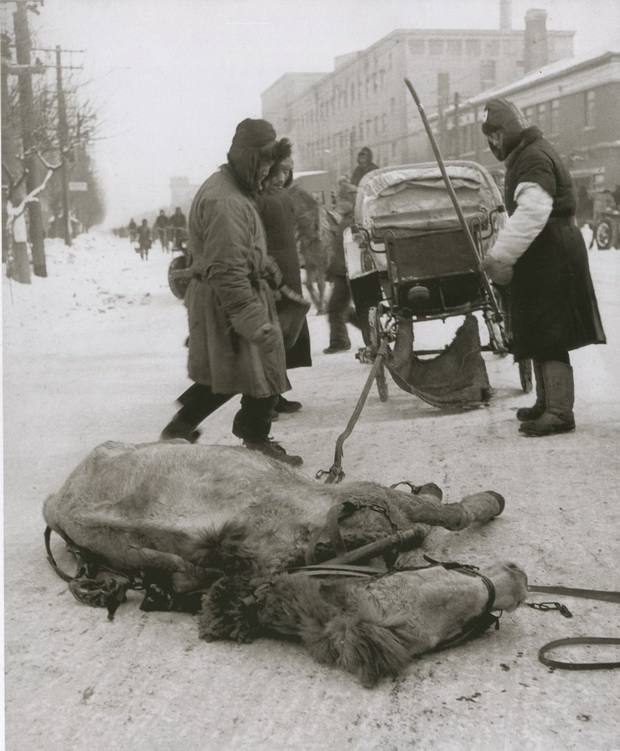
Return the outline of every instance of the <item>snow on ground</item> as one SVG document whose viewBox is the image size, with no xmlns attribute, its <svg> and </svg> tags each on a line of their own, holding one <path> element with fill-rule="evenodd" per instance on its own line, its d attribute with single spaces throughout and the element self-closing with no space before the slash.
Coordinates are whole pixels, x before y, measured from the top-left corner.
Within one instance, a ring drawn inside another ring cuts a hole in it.
<svg viewBox="0 0 620 751">
<path fill-rule="evenodd" d="M 241 751 L 432 749 L 454 751 L 490 748 L 600 751 L 620 748 L 620 723 L 617 712 L 617 676 L 611 671 L 549 671 L 537 661 L 537 649 L 549 639 L 580 635 L 619 636 L 618 605 L 556 596 L 571 608 L 573 619 L 523 608 L 502 618 L 502 628 L 464 646 L 416 660 L 405 676 L 367 692 L 349 675 L 317 665 L 297 645 L 265 640 L 249 645 L 200 642 L 193 618 L 182 614 L 142 613 L 135 594 L 110 624 L 103 611 L 78 605 L 45 561 L 41 504 L 95 445 L 110 439 L 137 442 L 154 441 L 175 410 L 174 398 L 186 388 L 185 308 L 169 291 L 166 274 L 171 256 L 154 247 L 149 260 L 142 262 L 127 241 L 95 233 L 79 237 L 71 250 L 56 240 L 47 244 L 48 277 L 23 286 L 3 277 L 4 353 L 4 462 L 6 698 L 7 749 L 11 751 L 103 749 L 169 751 L 173 749 Z M 357 426 L 346 442 L 343 465 L 348 478 L 439 483 L 449 503 L 477 490 L 495 489 L 507 497 L 504 515 L 489 525 L 459 533 L 434 532 L 425 545 L 434 557 L 475 563 L 486 557 L 512 558 L 525 568 L 532 583 L 618 590 L 618 445 L 620 417 L 620 251 L 591 251 L 589 256 L 609 344 L 581 349 L 571 355 L 575 370 L 577 431 L 540 440 L 519 437 L 514 411 L 533 399 L 520 390 L 517 370 L 510 359 L 484 354 L 494 395 L 490 406 L 467 412 L 442 413 L 389 383 L 390 399 L 382 404 L 373 386 Z M 290 372 L 292 393 L 305 407 L 273 424 L 273 434 L 290 451 L 303 455 L 308 476 L 331 467 L 336 439 L 349 421 L 369 369 L 353 357 L 362 337 L 352 329 L 353 351 L 325 357 L 328 333 L 325 317 L 309 316 L 315 366 Z M 230 431 L 235 399 L 203 423 L 203 443 L 239 444 Z M 450 338 L 452 322 L 417 325 L 417 344 Z"/>
</svg>

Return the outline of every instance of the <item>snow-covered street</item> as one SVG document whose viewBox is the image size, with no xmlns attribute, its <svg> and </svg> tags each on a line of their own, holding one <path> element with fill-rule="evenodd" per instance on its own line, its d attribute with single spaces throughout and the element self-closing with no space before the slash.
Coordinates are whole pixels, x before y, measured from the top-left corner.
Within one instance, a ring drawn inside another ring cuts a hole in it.
<svg viewBox="0 0 620 751">
<path fill-rule="evenodd" d="M 11 751 L 174 751 L 332 751 L 405 751 L 413 748 L 440 751 L 609 751 L 620 749 L 617 670 L 570 671 L 545 668 L 537 659 L 537 650 L 549 640 L 572 636 L 620 636 L 620 609 L 615 603 L 550 595 L 570 607 L 572 619 L 523 607 L 501 618 L 501 628 L 457 648 L 416 659 L 402 678 L 365 690 L 349 674 L 318 665 L 296 644 L 264 639 L 249 645 L 199 641 L 195 619 L 187 614 L 141 612 L 139 593 L 132 593 L 111 623 L 103 610 L 79 605 L 45 560 L 41 504 L 95 446 L 110 439 L 138 443 L 154 441 L 175 410 L 174 400 L 189 384 L 185 368 L 186 308 L 168 289 L 167 267 L 172 257 L 154 245 L 148 261 L 141 261 L 127 240 L 96 233 L 79 236 L 70 250 L 56 240 L 47 245 L 48 277 L 23 286 L 3 276 L 6 747 Z M 530 583 L 620 591 L 620 503 L 618 461 L 620 422 L 620 250 L 592 251 L 590 262 L 608 343 L 570 353 L 575 375 L 577 431 L 538 440 L 518 436 L 515 410 L 533 401 L 520 390 L 517 367 L 507 358 L 484 354 L 494 395 L 490 405 L 473 411 L 443 413 L 389 383 L 389 400 L 381 403 L 374 387 L 344 451 L 346 478 L 374 480 L 386 485 L 403 480 L 441 485 L 447 503 L 479 490 L 495 489 L 507 499 L 503 516 L 487 525 L 458 532 L 433 531 L 425 546 L 434 558 L 475 564 L 488 557 L 514 560 L 526 570 Z M 354 359 L 362 336 L 352 328 L 353 351 L 327 357 L 328 329 L 325 316 L 309 315 L 314 367 L 290 371 L 291 398 L 303 402 L 303 410 L 274 422 L 273 435 L 289 452 L 302 455 L 307 476 L 331 468 L 336 440 L 350 418 L 370 368 Z M 201 443 L 240 444 L 230 431 L 236 398 L 203 423 Z M 444 323 L 430 323 L 415 330 L 419 346 L 437 338 Z"/>
</svg>

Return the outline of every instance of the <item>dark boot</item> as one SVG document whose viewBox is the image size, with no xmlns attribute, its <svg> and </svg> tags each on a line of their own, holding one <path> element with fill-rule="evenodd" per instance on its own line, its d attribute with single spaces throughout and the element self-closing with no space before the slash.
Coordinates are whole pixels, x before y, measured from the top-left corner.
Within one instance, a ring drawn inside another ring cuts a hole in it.
<svg viewBox="0 0 620 751">
<path fill-rule="evenodd" d="M 544 436 L 572 431 L 576 428 L 573 411 L 574 401 L 574 384 L 572 367 L 567 363 L 552 360 L 541 363 L 545 385 L 546 399 L 546 409 L 542 416 L 535 420 L 523 422 L 518 430 L 528 436 Z"/>
<path fill-rule="evenodd" d="M 297 401 L 291 401 L 287 399 L 280 395 L 275 407 L 275 413 L 290 413 L 298 411 L 302 408 L 302 404 Z"/>
<path fill-rule="evenodd" d="M 200 436 L 200 432 L 196 429 L 196 424 L 182 419 L 179 412 L 163 430 L 158 440 L 165 441 L 182 438 L 192 443 L 196 442 Z"/>
<path fill-rule="evenodd" d="M 170 440 L 176 438 L 182 438 L 195 444 L 201 434 L 196 428 L 202 421 L 230 399 L 232 395 L 213 393 L 210 387 L 202 384 L 194 384 L 176 400 L 183 405 L 173 419 L 164 429 L 160 436 L 160 440 Z"/>
<path fill-rule="evenodd" d="M 533 361 L 533 367 L 535 379 L 536 397 L 536 403 L 531 407 L 517 409 L 516 416 L 519 421 L 528 421 L 535 420 L 542 416 L 545 411 L 546 405 L 544 377 L 541 363 L 537 361 Z"/>
<path fill-rule="evenodd" d="M 244 444 L 248 449 L 258 451 L 271 458 L 292 466 L 300 466 L 303 462 L 302 457 L 295 455 L 288 455 L 286 451 L 278 442 L 271 438 L 267 437 L 256 441 L 252 441 L 244 440 Z"/>
<path fill-rule="evenodd" d="M 288 455 L 283 447 L 269 436 L 271 425 L 271 414 L 278 400 L 277 396 L 260 399 L 243 395 L 241 402 L 241 410 L 234 416 L 232 431 L 235 436 L 241 439 L 248 449 L 258 451 L 274 459 L 293 466 L 300 466 L 304 462 L 300 456 Z"/>
</svg>

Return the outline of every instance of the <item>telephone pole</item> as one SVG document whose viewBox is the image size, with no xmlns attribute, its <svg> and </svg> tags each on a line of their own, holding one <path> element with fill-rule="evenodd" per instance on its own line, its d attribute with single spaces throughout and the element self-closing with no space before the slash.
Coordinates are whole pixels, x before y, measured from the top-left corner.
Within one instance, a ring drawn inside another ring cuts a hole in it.
<svg viewBox="0 0 620 751">
<path fill-rule="evenodd" d="M 70 219 L 70 210 L 68 176 L 67 164 L 68 132 L 66 113 L 66 105 L 62 79 L 61 52 L 60 46 L 55 46 L 56 60 L 57 97 L 58 115 L 58 130 L 60 153 L 61 161 L 62 165 L 60 169 L 62 188 L 63 222 L 63 229 L 65 245 L 70 247 L 72 244 L 72 235 Z"/>
<path fill-rule="evenodd" d="M 2 183 L 2 260 L 7 263 L 7 275 L 24 284 L 31 284 L 31 272 L 26 239 L 22 230 L 26 227 L 22 217 L 10 220 L 11 232 L 9 232 L 9 204 L 12 209 L 19 205 L 21 193 L 19 186 L 15 184 L 21 171 L 16 158 L 15 138 L 11 113 L 8 81 L 10 56 L 8 39 L 2 34 L 1 93 L 2 141 L 1 145 L 3 170 Z"/>
<path fill-rule="evenodd" d="M 26 171 L 26 187 L 28 195 L 38 187 L 38 166 L 36 154 L 33 152 L 34 136 L 33 96 L 31 75 L 39 69 L 30 65 L 31 44 L 28 23 L 28 0 L 15 0 L 17 8 L 13 18 L 14 22 L 17 68 L 19 87 L 20 109 L 22 125 L 22 139 Z M 30 238 L 32 246 L 33 270 L 35 275 L 43 277 L 47 276 L 41 208 L 38 201 L 31 201 L 28 205 L 30 232 Z"/>
</svg>

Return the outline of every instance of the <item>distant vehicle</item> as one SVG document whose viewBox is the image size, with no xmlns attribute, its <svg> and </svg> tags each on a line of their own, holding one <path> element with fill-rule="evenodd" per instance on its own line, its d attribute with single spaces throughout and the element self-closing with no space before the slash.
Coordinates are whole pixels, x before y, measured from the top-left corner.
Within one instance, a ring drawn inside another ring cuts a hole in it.
<svg viewBox="0 0 620 751">
<path fill-rule="evenodd" d="M 620 234 L 620 210 L 609 208 L 604 210 L 603 216 L 594 227 L 594 236 L 599 250 L 605 250 L 616 247 Z"/>
<path fill-rule="evenodd" d="M 311 195 L 320 203 L 329 207 L 335 203 L 335 191 L 332 175 L 327 171 L 303 171 L 294 174 L 293 185 L 297 185 Z"/>
</svg>

